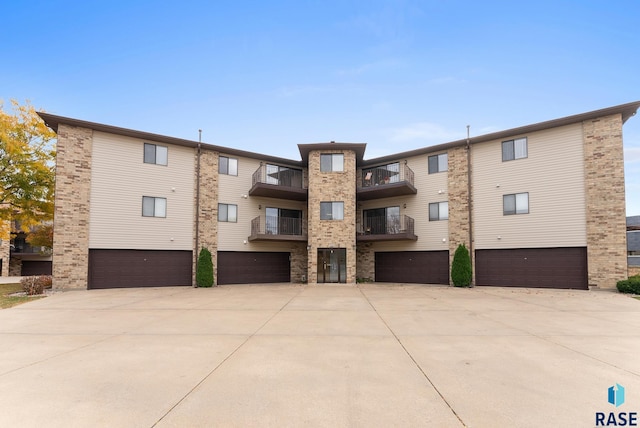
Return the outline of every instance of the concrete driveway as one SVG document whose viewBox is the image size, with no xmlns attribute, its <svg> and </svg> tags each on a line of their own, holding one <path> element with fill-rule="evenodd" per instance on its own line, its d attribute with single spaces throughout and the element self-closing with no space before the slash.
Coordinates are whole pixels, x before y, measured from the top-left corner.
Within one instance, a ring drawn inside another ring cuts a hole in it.
<svg viewBox="0 0 640 428">
<path fill-rule="evenodd" d="M 231 286 L 209 289 L 177 288 L 99 290 L 65 292 L 0 312 L 0 427 L 245 427 L 250 426 L 401 427 L 503 427 L 596 426 L 596 412 L 640 412 L 640 301 L 612 292 L 488 288 L 461 289 L 417 285 L 301 286 L 288 285 Z M 617 408 L 607 402 L 607 389 L 617 383 L 626 389 L 626 402 Z"/>
</svg>

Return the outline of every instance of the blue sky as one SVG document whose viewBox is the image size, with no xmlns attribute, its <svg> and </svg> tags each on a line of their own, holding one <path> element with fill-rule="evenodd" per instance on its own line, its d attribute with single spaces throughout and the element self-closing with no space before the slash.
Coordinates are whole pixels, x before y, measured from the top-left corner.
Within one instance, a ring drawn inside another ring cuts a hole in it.
<svg viewBox="0 0 640 428">
<path fill-rule="evenodd" d="M 639 100 L 640 1 L 622 1 L 409 1 L 353 0 L 187 1 L 177 2 L 114 0 L 106 2 L 52 1 L 9 2 L 3 6 L 3 65 L 0 69 L 0 99 L 30 100 L 33 105 L 55 114 L 188 139 L 197 140 L 201 128 L 204 142 L 298 159 L 297 144 L 326 141 L 367 142 L 367 159 L 463 138 L 468 124 L 473 136 Z M 627 215 L 640 215 L 640 115 L 630 119 L 624 126 Z"/>
</svg>

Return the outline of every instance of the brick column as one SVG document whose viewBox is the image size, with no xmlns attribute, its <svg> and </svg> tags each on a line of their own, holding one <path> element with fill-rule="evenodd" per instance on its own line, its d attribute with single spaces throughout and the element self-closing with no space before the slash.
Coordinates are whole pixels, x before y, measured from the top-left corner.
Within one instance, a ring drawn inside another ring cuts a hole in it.
<svg viewBox="0 0 640 428">
<path fill-rule="evenodd" d="M 356 279 L 356 165 L 355 152 L 351 150 L 313 150 L 309 155 L 308 174 L 309 180 L 308 215 L 308 243 L 311 248 L 308 253 L 308 267 L 309 283 L 317 283 L 317 248 L 346 248 L 346 283 L 355 283 Z M 320 172 L 320 153 L 344 153 L 344 172 Z M 344 201 L 344 220 L 320 220 L 320 204 L 324 201 Z"/>
<path fill-rule="evenodd" d="M 622 132 L 622 116 L 617 114 L 583 122 L 585 170 L 587 239 L 588 273 L 589 285 L 605 288 L 615 288 L 617 281 L 627 277 L 626 237 L 626 221 L 624 167 Z"/>
<path fill-rule="evenodd" d="M 0 276 L 8 276 L 9 271 L 10 253 L 10 236 L 11 222 L 7 220 L 0 220 L 0 260 L 2 260 L 2 267 L 0 271 Z"/>
<path fill-rule="evenodd" d="M 57 144 L 54 225 L 53 260 L 53 289 L 86 289 L 88 277 L 88 260 L 91 172 L 92 144 L 93 130 L 60 124 L 58 130 Z"/>
<path fill-rule="evenodd" d="M 218 165 L 219 155 L 216 151 L 202 150 L 200 160 L 200 182 L 199 209 L 197 214 L 199 223 L 198 228 L 198 249 L 195 240 L 196 234 L 194 221 L 194 241 L 193 268 L 193 283 L 195 286 L 196 262 L 201 248 L 206 248 L 211 252 L 214 269 L 214 280 L 217 285 L 217 257 L 218 239 L 217 228 L 218 224 L 217 220 L 218 212 Z M 196 165 L 194 179 L 194 198 L 197 198 L 197 166 L 197 150 L 195 159 Z"/>
<path fill-rule="evenodd" d="M 475 283 L 475 263 L 472 245 L 469 241 L 469 202 L 468 179 L 469 166 L 467 156 L 467 147 L 456 147 L 448 150 L 448 170 L 447 174 L 448 184 L 448 195 L 449 217 L 448 221 L 449 241 L 449 266 L 451 267 L 455 252 L 459 244 L 465 244 L 467 248 L 471 251 L 471 258 L 473 266 L 473 272 L 472 283 Z M 451 285 L 451 276 L 449 271 L 449 279 Z"/>
</svg>

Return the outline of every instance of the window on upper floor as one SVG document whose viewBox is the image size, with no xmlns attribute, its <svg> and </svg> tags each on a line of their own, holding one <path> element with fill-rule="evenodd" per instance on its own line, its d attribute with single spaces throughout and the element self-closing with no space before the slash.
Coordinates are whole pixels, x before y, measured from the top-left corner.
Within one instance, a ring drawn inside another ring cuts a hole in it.
<svg viewBox="0 0 640 428">
<path fill-rule="evenodd" d="M 443 202 L 429 203 L 429 221 L 433 221 L 448 220 L 448 201 Z"/>
<path fill-rule="evenodd" d="M 320 202 L 320 220 L 344 220 L 344 202 Z"/>
<path fill-rule="evenodd" d="M 340 153 L 336 154 L 320 154 L 320 172 L 340 172 L 344 171 L 344 154 Z"/>
<path fill-rule="evenodd" d="M 529 193 L 518 193 L 516 194 L 511 194 L 503 195 L 503 215 L 528 214 L 529 212 Z"/>
<path fill-rule="evenodd" d="M 233 204 L 228 204 L 218 203 L 218 221 L 223 222 L 237 222 L 237 205 Z"/>
<path fill-rule="evenodd" d="M 166 217 L 167 202 L 166 198 L 156 197 L 142 196 L 142 216 L 147 217 Z"/>
<path fill-rule="evenodd" d="M 224 156 L 219 156 L 219 173 L 222 174 L 236 176 L 238 175 L 238 161 L 237 159 Z"/>
<path fill-rule="evenodd" d="M 428 158 L 428 173 L 431 174 L 448 171 L 448 154 L 446 153 L 430 156 Z"/>
<path fill-rule="evenodd" d="M 526 137 L 502 142 L 502 162 L 507 161 L 519 159 L 528 157 L 527 138 Z"/>
<path fill-rule="evenodd" d="M 168 161 L 168 148 L 165 146 L 156 145 L 154 144 L 144 143 L 144 163 L 156 164 L 161 165 L 167 165 Z"/>
</svg>

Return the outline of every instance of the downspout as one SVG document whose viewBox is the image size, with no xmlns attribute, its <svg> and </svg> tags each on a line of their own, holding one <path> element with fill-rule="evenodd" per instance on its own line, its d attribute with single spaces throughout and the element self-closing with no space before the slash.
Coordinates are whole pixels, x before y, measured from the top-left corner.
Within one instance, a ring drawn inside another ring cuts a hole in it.
<svg viewBox="0 0 640 428">
<path fill-rule="evenodd" d="M 470 125 L 467 125 L 467 137 L 466 141 L 467 155 L 467 167 L 468 207 L 469 229 L 469 249 L 471 265 L 472 277 L 472 286 L 475 285 L 474 263 L 473 226 L 473 220 L 472 215 L 473 211 L 472 202 L 472 196 L 471 191 L 472 191 L 471 156 L 471 150 L 469 133 L 470 131 Z"/>
<path fill-rule="evenodd" d="M 199 247 L 199 221 L 200 199 L 200 176 L 201 148 L 201 141 L 202 131 L 203 130 L 199 129 L 199 138 L 197 148 L 197 155 L 196 178 L 196 186 L 195 221 L 195 259 L 196 261 L 195 266 L 196 276 L 197 276 L 199 257 L 198 251 Z M 195 280 L 192 287 L 197 287 L 197 283 Z"/>
</svg>

